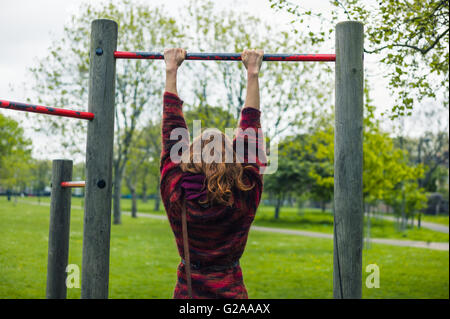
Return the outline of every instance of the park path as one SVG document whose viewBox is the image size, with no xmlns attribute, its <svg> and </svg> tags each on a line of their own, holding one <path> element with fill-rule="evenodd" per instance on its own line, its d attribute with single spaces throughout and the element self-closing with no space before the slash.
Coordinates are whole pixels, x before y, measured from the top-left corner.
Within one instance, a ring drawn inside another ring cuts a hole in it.
<svg viewBox="0 0 450 319">
<path fill-rule="evenodd" d="M 449 251 L 449 243 L 441 242 L 428 242 L 422 241 L 400 240 L 393 239 L 371 238 L 370 241 L 372 243 L 384 244 L 398 246 L 421 248 L 425 248 L 438 250 Z M 299 230 L 285 229 L 279 228 L 258 226 L 252 225 L 251 229 L 256 231 L 260 231 L 276 233 L 295 235 L 318 238 L 322 238 L 333 239 L 333 235 L 324 233 L 307 231 Z M 166 215 L 153 214 L 147 213 L 138 213 L 137 216 L 147 218 L 154 218 L 163 220 L 167 220 Z M 131 212 L 122 212 L 127 215 L 131 215 Z"/>
<path fill-rule="evenodd" d="M 429 222 L 421 221 L 421 227 L 436 231 L 438 232 L 445 233 L 449 234 L 449 226 L 435 223 Z M 381 215 L 380 217 L 383 219 L 392 221 L 396 221 L 396 218 L 392 216 Z M 417 228 L 418 224 L 418 220 L 416 218 L 414 221 L 414 224 Z"/>
<path fill-rule="evenodd" d="M 403 240 L 389 239 L 375 238 L 371 238 L 370 243 L 386 244 L 390 245 L 407 247 L 426 248 L 431 249 L 449 251 L 449 243 L 441 242 L 431 242 L 419 241 Z M 333 235 L 324 233 L 306 231 L 298 230 L 293 230 L 277 228 L 257 226 L 250 227 L 255 230 L 262 231 L 278 233 L 297 235 L 311 237 L 320 238 L 324 238 L 333 239 Z"/>
<path fill-rule="evenodd" d="M 371 238 L 370 241 L 372 243 L 383 244 L 397 246 L 421 248 L 431 249 L 445 251 L 449 251 L 449 242 L 428 242 L 422 241 L 400 240 L 393 239 Z M 250 229 L 257 231 L 269 232 L 302 236 L 317 238 L 333 239 L 333 235 L 324 233 L 299 230 L 286 229 L 270 227 L 257 226 L 253 225 Z M 137 213 L 137 217 L 157 219 L 162 220 L 167 220 L 167 216 L 161 214 L 141 213 Z M 41 205 L 50 206 L 50 203 L 42 203 L 26 201 L 21 201 L 19 202 L 35 205 Z M 72 208 L 77 209 L 84 209 L 80 206 L 73 206 L 72 204 Z M 123 214 L 127 215 L 131 215 L 131 212 L 124 211 Z"/>
</svg>

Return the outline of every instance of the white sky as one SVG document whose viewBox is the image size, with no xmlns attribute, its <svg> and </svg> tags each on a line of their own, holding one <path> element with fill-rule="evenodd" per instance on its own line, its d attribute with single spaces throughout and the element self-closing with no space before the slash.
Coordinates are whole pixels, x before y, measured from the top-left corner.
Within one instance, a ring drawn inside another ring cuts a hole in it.
<svg viewBox="0 0 450 319">
<path fill-rule="evenodd" d="M 36 58 L 45 56 L 52 40 L 62 36 L 65 22 L 78 10 L 81 0 L 0 0 L 0 38 L 2 42 L 2 48 L 0 52 L 0 99 L 24 102 L 26 98 L 26 92 L 22 87 L 27 75 L 27 69 L 34 65 Z M 406 135 L 417 136 L 430 128 L 439 129 L 448 129 L 448 113 L 432 101 L 418 108 L 413 117 L 404 119 Z M 268 21 L 273 21 L 273 26 L 286 27 L 290 20 L 290 16 L 271 9 L 268 0 L 250 0 L 246 1 L 226 0 L 216 1 L 218 7 L 231 7 L 238 11 L 247 11 Z M 387 89 L 385 81 L 377 68 L 376 57 L 366 55 L 366 75 L 371 83 L 372 97 L 380 111 L 389 107 L 393 102 Z M 0 110 L 4 114 L 21 120 L 21 124 L 25 127 L 27 135 L 32 137 L 34 145 L 45 145 L 45 137 L 34 134 L 28 126 L 21 113 L 7 110 Z M 331 8 L 328 0 L 307 0 L 301 2 L 303 6 L 310 7 L 325 13 L 330 12 Z M 425 122 L 419 112 L 431 108 L 438 109 L 441 124 Z M 169 8 L 174 9 L 186 3 L 186 0 L 167 0 L 163 1 L 147 0 L 146 3 L 164 4 Z M 392 124 L 388 119 L 382 122 L 385 129 L 393 132 Z M 329 43 L 330 52 L 322 52 L 331 54 L 335 43 Z"/>
</svg>

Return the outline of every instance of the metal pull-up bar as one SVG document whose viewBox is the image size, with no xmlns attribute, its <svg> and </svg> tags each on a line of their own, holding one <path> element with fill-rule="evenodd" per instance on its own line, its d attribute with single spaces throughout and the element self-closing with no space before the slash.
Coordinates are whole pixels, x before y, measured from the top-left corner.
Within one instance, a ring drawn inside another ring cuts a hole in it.
<svg viewBox="0 0 450 319">
<path fill-rule="evenodd" d="M 334 62 L 336 58 L 336 54 L 264 54 L 263 61 L 311 61 Z M 187 53 L 185 60 L 205 60 L 228 61 L 241 61 L 241 53 Z M 118 59 L 157 59 L 161 60 L 164 59 L 164 54 L 159 52 L 130 52 L 114 51 L 114 57 Z"/>
<path fill-rule="evenodd" d="M 66 117 L 76 118 L 81 119 L 90 120 L 94 119 L 94 113 L 78 111 L 71 110 L 44 106 L 15 102 L 4 100 L 0 100 L 0 108 L 9 109 L 20 111 L 32 112 L 57 116 Z"/>
<path fill-rule="evenodd" d="M 61 182 L 60 186 L 64 188 L 72 188 L 81 187 L 81 188 L 85 187 L 85 181 L 64 181 L 62 182 Z"/>
</svg>

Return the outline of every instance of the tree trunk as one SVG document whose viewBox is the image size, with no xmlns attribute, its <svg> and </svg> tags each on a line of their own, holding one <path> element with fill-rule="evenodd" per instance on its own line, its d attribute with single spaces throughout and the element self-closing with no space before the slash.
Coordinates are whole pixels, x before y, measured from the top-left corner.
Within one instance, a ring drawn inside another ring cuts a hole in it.
<svg viewBox="0 0 450 319">
<path fill-rule="evenodd" d="M 440 206 L 441 202 L 440 198 L 439 198 L 435 207 L 435 215 L 437 216 L 439 214 L 440 210 Z"/>
<path fill-rule="evenodd" d="M 279 215 L 282 202 L 282 197 L 280 196 L 281 197 L 277 197 L 277 200 L 275 209 L 275 213 L 274 217 L 275 219 L 279 219 Z"/>
<path fill-rule="evenodd" d="M 143 203 L 147 203 L 148 199 L 147 198 L 147 183 L 143 182 L 142 187 L 142 201 Z"/>
<path fill-rule="evenodd" d="M 148 200 L 147 195 L 147 188 L 148 186 L 146 181 L 147 179 L 147 169 L 146 169 L 143 174 L 144 176 L 142 180 L 142 201 L 143 203 L 147 203 Z"/>
<path fill-rule="evenodd" d="M 133 187 L 131 192 L 132 198 L 132 210 L 131 215 L 133 218 L 137 218 L 137 195 L 135 187 L 134 189 Z"/>
<path fill-rule="evenodd" d="M 137 200 L 136 183 L 132 183 L 132 177 L 129 175 L 128 174 L 125 178 L 126 184 L 130 192 L 132 197 L 132 201 L 131 214 L 132 218 L 137 218 Z M 135 176 L 135 171 L 134 171 L 132 175 L 133 176 Z"/>
<path fill-rule="evenodd" d="M 304 215 L 303 210 L 303 204 L 304 204 L 301 200 L 297 200 L 297 209 L 298 209 L 297 213 L 299 216 L 303 216 Z"/>
<path fill-rule="evenodd" d="M 113 223 L 117 225 L 117 224 L 121 224 L 121 211 L 120 206 L 121 194 L 122 172 L 120 169 L 115 169 L 113 191 Z"/>
<path fill-rule="evenodd" d="M 405 193 L 403 188 L 402 190 L 402 196 L 401 213 L 401 231 L 404 231 L 406 228 L 406 220 L 405 203 Z"/>
</svg>

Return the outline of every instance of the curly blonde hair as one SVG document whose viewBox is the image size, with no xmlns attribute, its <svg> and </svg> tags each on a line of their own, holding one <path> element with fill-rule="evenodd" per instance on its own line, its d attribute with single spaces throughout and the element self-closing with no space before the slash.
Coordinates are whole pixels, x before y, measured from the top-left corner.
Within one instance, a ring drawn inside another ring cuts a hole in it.
<svg viewBox="0 0 450 319">
<path fill-rule="evenodd" d="M 200 201 L 201 204 L 212 203 L 217 203 L 232 207 L 234 203 L 233 188 L 244 192 L 252 189 L 255 185 L 247 185 L 244 179 L 244 171 L 252 166 L 239 163 L 236 159 L 236 153 L 233 148 L 233 144 L 229 137 L 222 132 L 216 129 L 206 129 L 198 136 L 194 140 L 189 147 L 190 154 L 188 162 L 181 163 L 181 168 L 183 172 L 189 172 L 195 174 L 205 174 L 205 185 L 207 192 L 207 199 L 203 202 Z M 216 160 L 204 160 L 209 149 L 210 151 L 210 156 Z M 225 153 L 232 154 L 232 162 L 228 163 Z M 211 154 L 211 152 L 219 149 L 223 150 L 221 154 Z M 199 148 L 197 143 L 201 143 Z"/>
</svg>

